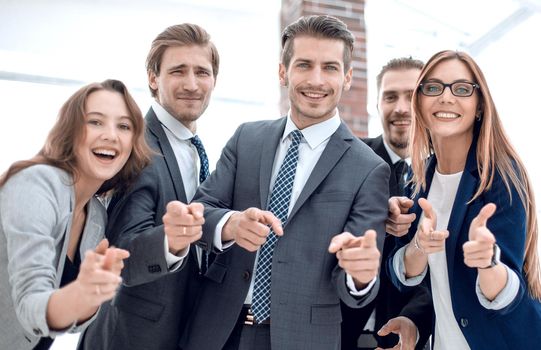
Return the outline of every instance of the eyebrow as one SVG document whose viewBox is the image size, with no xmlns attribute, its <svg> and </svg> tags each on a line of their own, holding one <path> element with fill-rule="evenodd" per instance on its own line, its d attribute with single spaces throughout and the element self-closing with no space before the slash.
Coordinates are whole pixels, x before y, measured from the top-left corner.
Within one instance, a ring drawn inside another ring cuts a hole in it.
<svg viewBox="0 0 541 350">
<path fill-rule="evenodd" d="M 466 79 L 457 79 L 453 81 L 450 83 L 463 82 L 472 83 L 472 80 Z M 436 82 L 445 83 L 440 79 L 434 78 L 430 78 L 425 81 L 430 82 Z"/>
<path fill-rule="evenodd" d="M 183 64 L 173 66 L 167 69 L 168 72 L 175 71 L 175 70 L 184 69 L 189 67 L 189 65 L 183 63 Z M 198 65 L 193 67 L 196 69 L 199 69 L 210 72 L 212 71 L 212 68 L 211 68 Z"/>
<path fill-rule="evenodd" d="M 86 116 L 91 115 L 96 115 L 101 117 L 104 118 L 106 117 L 106 115 L 98 111 L 90 111 L 85 113 Z M 128 115 L 123 115 L 117 118 L 118 119 L 127 119 L 131 121 L 133 119 Z"/>
</svg>

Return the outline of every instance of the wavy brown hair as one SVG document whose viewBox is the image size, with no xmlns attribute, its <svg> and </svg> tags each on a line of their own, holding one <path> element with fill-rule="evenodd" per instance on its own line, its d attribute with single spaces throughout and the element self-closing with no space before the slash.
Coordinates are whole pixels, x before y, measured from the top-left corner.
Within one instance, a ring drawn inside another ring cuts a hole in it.
<svg viewBox="0 0 541 350">
<path fill-rule="evenodd" d="M 104 90 L 119 93 L 123 97 L 129 112 L 129 116 L 133 126 L 132 150 L 128 159 L 122 169 L 112 178 L 104 182 L 97 194 L 128 187 L 142 170 L 150 162 L 151 151 L 144 138 L 144 122 L 141 111 L 123 83 L 117 80 L 110 79 L 99 83 L 92 83 L 81 88 L 72 95 L 64 104 L 60 110 L 56 122 L 50 132 L 43 147 L 36 156 L 28 160 L 19 161 L 12 164 L 0 179 L 0 186 L 4 185 L 13 175 L 30 166 L 40 164 L 47 164 L 64 170 L 73 177 L 74 184 L 77 180 L 77 161 L 74 147 L 85 138 L 85 109 L 88 96 L 97 91 Z"/>
<path fill-rule="evenodd" d="M 480 128 L 477 143 L 477 167 L 480 178 L 480 184 L 470 201 L 471 202 L 492 186 L 496 170 L 500 174 L 510 196 L 512 186 L 516 189 L 526 212 L 527 228 L 525 254 L 523 267 L 526 275 L 530 294 L 537 299 L 541 300 L 541 269 L 539 261 L 537 246 L 538 236 L 538 226 L 534 194 L 526 169 L 518 154 L 512 145 L 504 130 L 482 70 L 467 53 L 448 50 L 439 52 L 432 56 L 421 71 L 417 84 L 418 86 L 425 78 L 440 62 L 453 59 L 463 62 L 469 69 L 474 77 L 475 83 L 479 85 L 479 101 L 477 109 L 480 117 Z M 417 88 L 412 96 L 412 126 L 410 130 L 410 152 L 412 160 L 413 176 L 412 181 L 414 186 L 413 197 L 426 187 L 425 168 L 426 159 L 434 153 L 427 124 L 422 116 L 420 108 L 420 94 Z"/>
</svg>

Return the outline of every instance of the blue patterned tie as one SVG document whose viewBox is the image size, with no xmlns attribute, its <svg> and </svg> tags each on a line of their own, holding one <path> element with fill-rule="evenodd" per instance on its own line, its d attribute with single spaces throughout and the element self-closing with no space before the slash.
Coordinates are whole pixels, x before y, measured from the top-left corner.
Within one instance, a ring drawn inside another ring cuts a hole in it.
<svg viewBox="0 0 541 350">
<path fill-rule="evenodd" d="M 195 136 L 190 139 L 191 143 L 194 145 L 197 150 L 199 156 L 200 162 L 200 169 L 199 180 L 200 184 L 204 182 L 206 178 L 210 175 L 209 170 L 209 165 L 207 156 L 203 145 L 200 139 L 196 134 Z"/>
<path fill-rule="evenodd" d="M 199 156 L 200 162 L 199 184 L 203 183 L 210 174 L 209 171 L 209 165 L 207 156 L 202 142 L 199 137 L 196 135 L 190 139 L 190 140 L 197 150 Z M 202 251 L 201 256 L 201 274 L 205 274 L 208 269 L 208 262 L 209 258 L 208 256 L 208 252 Z"/>
<path fill-rule="evenodd" d="M 290 133 L 292 141 L 285 158 L 278 173 L 271 195 L 268 208 L 285 226 L 287 220 L 289 204 L 298 161 L 298 147 L 303 135 L 299 130 L 295 130 Z M 257 323 L 261 323 L 270 317 L 271 285 L 271 272 L 273 251 L 278 239 L 272 229 L 264 245 L 260 249 L 257 265 L 253 293 L 252 309 Z"/>
</svg>

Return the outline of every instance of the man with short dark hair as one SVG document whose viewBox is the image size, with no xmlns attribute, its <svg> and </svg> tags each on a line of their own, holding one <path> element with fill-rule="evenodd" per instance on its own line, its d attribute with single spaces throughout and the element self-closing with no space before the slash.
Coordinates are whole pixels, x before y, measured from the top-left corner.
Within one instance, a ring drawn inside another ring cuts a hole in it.
<svg viewBox="0 0 541 350">
<path fill-rule="evenodd" d="M 377 277 L 382 240 L 376 237 L 376 232 L 383 238 L 387 208 L 389 167 L 364 144 L 354 136 L 340 119 L 337 107 L 343 91 L 349 89 L 352 77 L 351 60 L 354 38 L 344 23 L 331 16 L 304 16 L 284 29 L 282 37 L 283 54 L 279 69 L 280 83 L 287 88 L 291 108 L 286 118 L 242 124 L 226 146 L 213 174 L 198 190 L 193 200 L 205 204 L 205 219 L 203 238 L 209 247 L 221 237 L 221 242 L 234 245 L 217 257 L 205 277 L 196 309 L 181 343 L 184 350 L 254 349 L 305 350 L 340 350 L 340 299 L 351 307 L 363 307 L 375 297 L 378 289 Z M 215 249 L 222 249 L 219 241 Z"/>
<path fill-rule="evenodd" d="M 360 310 L 349 308 L 342 303 L 343 318 L 342 329 L 342 350 L 363 349 L 372 349 L 377 346 L 384 348 L 391 348 L 400 343 L 403 349 L 412 349 L 417 342 L 417 349 L 422 349 L 431 332 L 432 304 L 430 295 L 426 286 L 421 286 L 413 293 L 401 294 L 390 281 L 384 268 L 379 271 L 380 289 L 375 300 L 367 307 Z M 411 122 L 411 98 L 423 65 L 421 61 L 406 57 L 391 59 L 381 70 L 377 77 L 378 102 L 377 107 L 383 128 L 383 134 L 375 138 L 362 139 L 391 167 L 391 175 L 389 181 L 389 191 L 391 196 L 403 195 L 409 159 L 408 152 L 409 131 Z M 382 261 L 386 260 L 394 245 L 394 236 L 388 236 L 385 240 L 382 257 Z"/>
<path fill-rule="evenodd" d="M 127 192 L 115 194 L 109 207 L 109 221 L 106 233 L 111 243 L 130 251 L 131 256 L 123 271 L 123 284 L 113 302 L 104 304 L 97 319 L 86 332 L 80 347 L 91 350 L 104 349 L 177 350 L 179 339 L 186 325 L 208 265 L 207 254 L 192 244 L 201 238 L 203 220 L 203 206 L 197 203 L 186 205 L 192 198 L 198 186 L 209 174 L 208 161 L 203 145 L 196 133 L 196 122 L 206 109 L 215 85 L 219 64 L 218 53 L 207 32 L 198 25 L 186 23 L 169 27 L 159 34 L 153 42 L 147 58 L 147 71 L 150 91 L 155 100 L 146 115 L 147 141 L 156 153 L 151 163 Z"/>
</svg>

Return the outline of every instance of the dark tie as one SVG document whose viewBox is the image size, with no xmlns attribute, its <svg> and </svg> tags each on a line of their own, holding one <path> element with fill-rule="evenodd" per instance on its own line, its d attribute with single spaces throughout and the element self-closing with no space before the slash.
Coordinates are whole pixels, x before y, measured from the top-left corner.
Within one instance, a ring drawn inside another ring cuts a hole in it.
<svg viewBox="0 0 541 350">
<path fill-rule="evenodd" d="M 299 130 L 295 130 L 290 133 L 292 141 L 277 176 L 271 195 L 268 208 L 276 217 L 280 219 L 283 226 L 286 223 L 293 184 L 295 176 L 298 158 L 298 147 L 303 135 Z M 257 323 L 261 323 L 270 317 L 271 285 L 271 272 L 273 251 L 278 239 L 272 229 L 264 245 L 260 249 L 257 263 L 252 302 L 252 309 Z"/>
<path fill-rule="evenodd" d="M 195 136 L 190 139 L 191 143 L 194 145 L 197 150 L 199 157 L 200 161 L 200 165 L 199 182 L 200 184 L 204 182 L 206 178 L 210 175 L 209 170 L 209 165 L 207 156 L 203 145 L 200 139 L 196 134 Z"/>
<path fill-rule="evenodd" d="M 396 181 L 398 185 L 398 192 L 399 196 L 404 194 L 405 184 L 405 176 L 408 172 L 409 168 L 408 164 L 402 159 L 397 162 L 394 165 L 396 180 Z"/>
<path fill-rule="evenodd" d="M 206 178 L 210 175 L 209 170 L 209 165 L 207 156 L 202 142 L 199 137 L 196 135 L 190 139 L 190 140 L 197 150 L 199 157 L 200 161 L 200 165 L 199 182 L 200 184 L 204 182 Z M 205 274 L 208 268 L 208 261 L 209 259 L 207 251 L 201 251 L 201 273 Z"/>
</svg>

